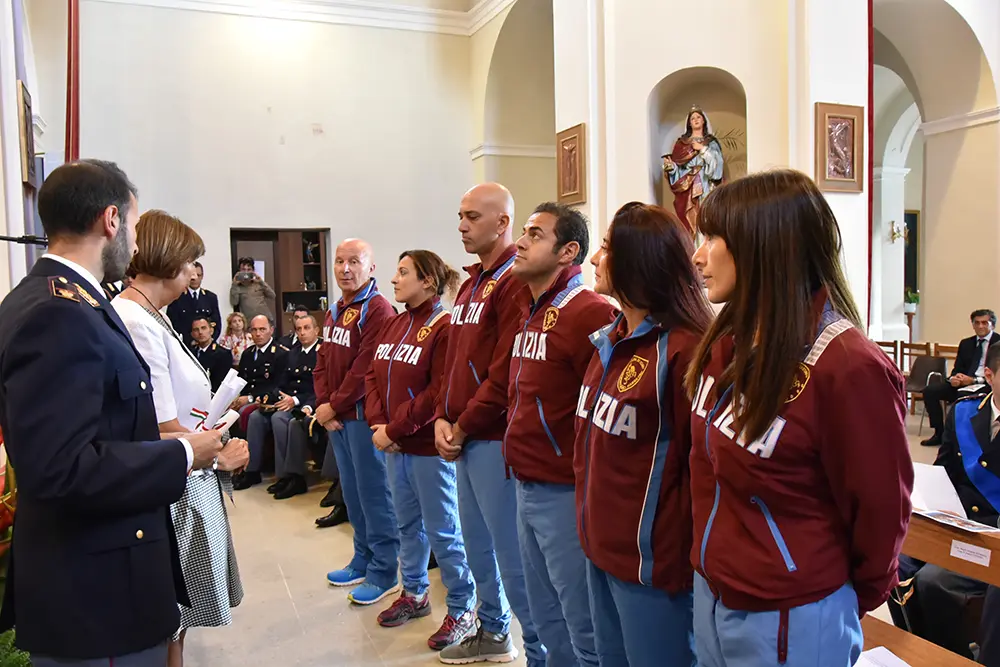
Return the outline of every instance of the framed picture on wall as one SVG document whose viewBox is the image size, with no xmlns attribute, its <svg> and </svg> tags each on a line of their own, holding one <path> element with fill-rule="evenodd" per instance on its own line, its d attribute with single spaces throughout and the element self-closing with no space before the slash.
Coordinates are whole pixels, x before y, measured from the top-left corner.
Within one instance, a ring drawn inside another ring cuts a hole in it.
<svg viewBox="0 0 1000 667">
<path fill-rule="evenodd" d="M 559 203 L 570 205 L 586 203 L 586 147 L 585 124 L 581 123 L 558 133 L 556 145 L 557 155 L 557 198 Z"/>
<path fill-rule="evenodd" d="M 35 156 L 33 140 L 33 122 L 31 98 L 24 83 L 19 80 L 17 86 L 20 144 L 21 170 L 22 182 L 33 187 L 37 187 Z"/>
<path fill-rule="evenodd" d="M 823 103 L 815 103 L 815 153 L 816 157 L 815 180 L 821 190 L 835 192 L 859 192 L 863 191 L 865 166 L 864 157 L 865 118 L 864 107 Z"/>
</svg>

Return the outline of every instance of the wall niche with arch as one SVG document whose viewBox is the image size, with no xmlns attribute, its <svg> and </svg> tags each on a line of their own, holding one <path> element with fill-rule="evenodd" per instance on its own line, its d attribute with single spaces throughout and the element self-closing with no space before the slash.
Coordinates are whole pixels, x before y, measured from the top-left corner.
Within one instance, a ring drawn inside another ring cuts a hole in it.
<svg viewBox="0 0 1000 667">
<path fill-rule="evenodd" d="M 746 95 L 741 82 L 727 71 L 712 67 L 693 67 L 675 71 L 659 81 L 649 94 L 648 103 L 649 139 L 649 176 L 651 200 L 664 207 L 674 211 L 675 197 L 664 171 L 662 156 L 671 154 L 677 141 L 685 134 L 688 116 L 693 107 L 699 107 L 708 121 L 708 129 L 718 142 L 723 156 L 722 181 L 727 182 L 747 174 L 748 154 Z"/>
</svg>

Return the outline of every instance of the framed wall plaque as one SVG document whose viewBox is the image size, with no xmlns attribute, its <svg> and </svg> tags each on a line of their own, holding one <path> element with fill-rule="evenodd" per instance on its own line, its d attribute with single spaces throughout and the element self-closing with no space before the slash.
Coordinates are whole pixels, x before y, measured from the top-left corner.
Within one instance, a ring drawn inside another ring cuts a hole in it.
<svg viewBox="0 0 1000 667">
<path fill-rule="evenodd" d="M 20 79 L 17 83 L 18 113 L 19 117 L 21 169 L 22 182 L 38 188 L 35 170 L 35 155 L 33 139 L 33 119 L 31 98 L 24 83 Z"/>
<path fill-rule="evenodd" d="M 559 203 L 570 205 L 586 203 L 586 131 L 585 124 L 581 123 L 558 133 L 556 145 L 557 155 L 557 198 Z"/>
<path fill-rule="evenodd" d="M 865 166 L 864 157 L 865 117 L 864 107 L 859 106 L 841 105 L 824 103 L 815 103 L 815 180 L 821 190 L 836 192 L 859 192 L 863 191 Z"/>
</svg>

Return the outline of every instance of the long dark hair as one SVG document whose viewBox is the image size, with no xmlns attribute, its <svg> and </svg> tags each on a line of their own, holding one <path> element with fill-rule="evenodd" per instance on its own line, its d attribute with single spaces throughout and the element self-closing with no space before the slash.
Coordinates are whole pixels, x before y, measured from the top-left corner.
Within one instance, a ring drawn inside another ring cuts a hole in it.
<svg viewBox="0 0 1000 667">
<path fill-rule="evenodd" d="M 447 290 L 450 297 L 455 297 L 459 284 L 459 274 L 439 256 L 434 252 L 427 250 L 406 250 L 399 257 L 399 261 L 408 256 L 413 263 L 419 280 L 423 280 L 427 277 L 431 276 L 437 296 L 443 296 Z"/>
<path fill-rule="evenodd" d="M 608 234 L 607 263 L 611 285 L 617 299 L 624 305 L 646 310 L 665 328 L 682 327 L 700 335 L 706 330 L 712 318 L 711 310 L 701 288 L 692 259 L 693 248 L 690 234 L 674 213 L 657 206 L 632 201 L 619 209 L 611 223 Z"/>
<path fill-rule="evenodd" d="M 826 288 L 831 307 L 859 328 L 864 328 L 840 263 L 841 236 L 837 220 L 821 192 L 807 175 L 786 169 L 754 174 L 718 187 L 704 200 L 699 217 L 699 229 L 704 236 L 722 239 L 733 257 L 737 279 L 734 292 L 700 343 L 686 377 L 687 392 L 693 396 L 715 342 L 730 334 L 734 341 L 733 359 L 715 386 L 719 387 L 734 385 L 736 413 L 736 424 L 749 442 L 762 438 L 785 402 L 804 350 L 814 342 L 818 320 L 813 301 L 820 288 Z"/>
</svg>

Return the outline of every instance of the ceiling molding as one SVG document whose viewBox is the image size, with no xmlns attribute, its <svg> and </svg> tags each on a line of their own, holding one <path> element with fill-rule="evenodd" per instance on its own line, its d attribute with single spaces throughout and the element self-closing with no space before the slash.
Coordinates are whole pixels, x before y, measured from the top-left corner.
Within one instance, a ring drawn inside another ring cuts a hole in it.
<svg viewBox="0 0 1000 667">
<path fill-rule="evenodd" d="M 490 21 L 516 2 L 516 0 L 479 0 L 468 13 L 469 20 L 468 33 L 470 36 L 474 34 Z"/>
<path fill-rule="evenodd" d="M 468 12 L 408 6 L 373 0 L 88 0 L 88 1 L 255 17 L 360 26 L 365 27 L 415 31 L 464 36 L 472 35 L 515 2 L 517 0 L 480 0 Z"/>
<path fill-rule="evenodd" d="M 555 159 L 556 155 L 555 146 L 543 145 L 481 144 L 470 150 L 470 158 L 474 161 L 486 156 L 497 157 L 511 157 Z"/>
<path fill-rule="evenodd" d="M 920 129 L 926 137 L 957 130 L 966 129 L 1000 121 L 1000 107 L 985 109 L 925 122 L 920 125 Z"/>
</svg>

